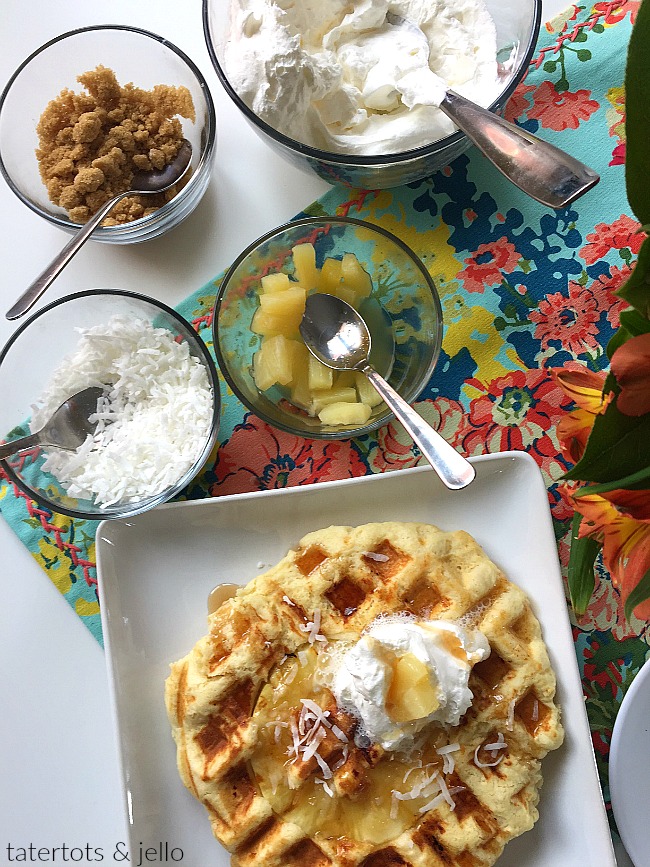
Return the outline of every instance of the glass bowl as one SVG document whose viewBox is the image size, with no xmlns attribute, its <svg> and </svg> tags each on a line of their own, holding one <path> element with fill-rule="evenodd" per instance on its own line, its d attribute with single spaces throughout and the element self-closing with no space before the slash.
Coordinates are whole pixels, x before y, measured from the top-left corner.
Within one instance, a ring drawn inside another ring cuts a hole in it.
<svg viewBox="0 0 650 867">
<path fill-rule="evenodd" d="M 213 321 L 214 346 L 221 371 L 234 393 L 253 413 L 275 427 L 300 436 L 333 440 L 360 436 L 385 424 L 394 417 L 383 402 L 375 406 L 367 423 L 363 425 L 328 425 L 289 402 L 286 391 L 277 386 L 264 391 L 259 390 L 253 378 L 253 357 L 262 344 L 262 338 L 251 329 L 252 320 L 259 306 L 260 276 L 281 270 L 293 277 L 292 247 L 302 243 L 313 243 L 316 253 L 316 267 L 321 269 L 326 258 L 341 259 L 344 253 L 353 253 L 372 280 L 372 293 L 358 308 L 370 329 L 372 340 L 371 362 L 406 401 L 413 402 L 430 379 L 439 355 L 442 337 L 442 312 L 435 285 L 421 260 L 399 239 L 384 229 L 366 222 L 346 217 L 299 219 L 281 226 L 259 238 L 243 251 L 224 276 L 216 298 Z"/>
<path fill-rule="evenodd" d="M 383 155 L 363 155 L 328 152 L 295 140 L 262 120 L 240 97 L 230 82 L 224 67 L 224 52 L 228 40 L 231 0 L 203 0 L 203 26 L 209 53 L 216 72 L 226 92 L 259 136 L 278 153 L 298 167 L 314 173 L 331 184 L 341 183 L 350 186 L 371 189 L 382 189 L 419 181 L 447 165 L 471 145 L 465 134 L 458 131 L 414 149 Z M 489 108 L 496 113 L 502 113 L 509 98 L 527 71 L 538 37 L 541 20 L 541 0 L 484 0 L 495 23 L 502 90 Z"/>
<path fill-rule="evenodd" d="M 204 77 L 190 58 L 166 39 L 139 28 L 108 25 L 84 28 L 65 33 L 42 46 L 23 62 L 11 78 L 0 97 L 0 170 L 13 192 L 34 212 L 69 233 L 76 233 L 80 225 L 70 220 L 65 210 L 52 203 L 40 175 L 35 152 L 38 145 L 37 124 L 47 104 L 65 89 L 80 93 L 83 89 L 76 76 L 94 69 L 100 64 L 113 70 L 121 86 L 131 82 L 140 89 L 149 90 L 159 84 L 188 87 L 194 103 L 196 122 L 181 117 L 184 138 L 190 141 L 193 149 L 191 175 L 185 186 L 168 202 L 151 214 L 120 225 L 97 227 L 92 236 L 93 240 L 119 244 L 141 242 L 158 236 L 177 225 L 194 210 L 208 186 L 212 169 L 216 138 L 216 119 L 213 101 Z"/>
<path fill-rule="evenodd" d="M 203 342 L 187 321 L 171 308 L 154 299 L 125 290 L 113 289 L 94 289 L 68 296 L 40 309 L 17 329 L 0 353 L 0 392 L 4 395 L 0 407 L 0 438 L 10 441 L 30 432 L 29 423 L 36 405 L 51 387 L 53 372 L 62 368 L 65 359 L 79 351 L 81 330 L 105 325 L 116 315 L 169 331 L 177 343 L 187 343 L 189 355 L 199 362 L 194 371 L 204 383 L 202 369 L 206 375 L 211 394 L 204 398 L 200 417 L 206 424 L 205 436 L 197 439 L 199 446 L 195 454 L 184 454 L 184 467 L 171 483 L 167 477 L 164 487 L 132 501 L 102 507 L 96 498 L 80 498 L 70 495 L 64 485 L 42 466 L 48 454 L 44 447 L 38 447 L 0 461 L 10 480 L 42 506 L 73 517 L 95 520 L 123 518 L 149 510 L 179 494 L 201 469 L 216 442 L 220 416 L 220 393 L 216 366 Z M 71 394 L 89 385 L 106 384 L 92 378 L 87 365 L 77 365 L 73 371 L 67 366 Z M 162 365 L 153 365 L 157 377 L 145 386 L 148 395 L 159 393 L 170 380 Z M 156 437 L 143 432 L 142 439 L 155 454 Z M 118 461 L 117 471 L 121 480 L 129 477 L 128 467 L 121 468 Z M 190 357 L 187 364 L 182 358 L 174 369 L 194 363 Z M 110 347 L 116 347 L 122 338 L 112 338 Z M 190 394 L 194 394 L 196 379 L 191 379 Z M 141 365 L 147 365 L 148 359 L 144 357 Z M 141 460 L 151 459 L 148 453 Z"/>
</svg>

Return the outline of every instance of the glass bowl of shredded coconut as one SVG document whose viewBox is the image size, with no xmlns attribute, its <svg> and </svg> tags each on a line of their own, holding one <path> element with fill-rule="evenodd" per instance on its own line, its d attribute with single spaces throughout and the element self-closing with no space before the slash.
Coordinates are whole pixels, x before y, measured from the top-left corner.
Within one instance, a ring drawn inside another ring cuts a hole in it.
<svg viewBox="0 0 650 867">
<path fill-rule="evenodd" d="M 177 312 L 156 300 L 127 291 L 98 289 L 72 295 L 44 307 L 17 329 L 0 354 L 0 389 L 4 396 L 0 412 L 3 439 L 7 442 L 40 429 L 64 400 L 91 385 L 102 389 L 92 421 L 98 422 L 95 430 L 75 452 L 38 445 L 1 462 L 10 479 L 40 504 L 66 515 L 91 519 L 120 518 L 146 511 L 178 495 L 201 469 L 217 441 L 220 409 L 220 396 L 216 366 L 203 342 L 191 326 Z"/>
<path fill-rule="evenodd" d="M 304 0 L 298 4 L 276 0 L 203 0 L 204 32 L 213 64 L 225 91 L 260 136 L 281 155 L 330 182 L 371 189 L 386 188 L 420 180 L 447 165 L 470 145 L 468 140 L 438 108 L 445 86 L 499 114 L 526 72 L 539 34 L 542 0 L 361 0 L 352 4 L 344 0 Z M 414 26 L 396 24 L 395 15 Z"/>
<path fill-rule="evenodd" d="M 134 172 L 161 169 L 172 162 L 184 138 L 192 144 L 191 168 L 179 184 L 164 193 L 122 199 L 95 230 L 92 239 L 110 243 L 133 243 L 155 238 L 178 224 L 195 209 L 207 188 L 211 176 L 216 140 L 216 119 L 213 101 L 205 78 L 191 59 L 166 39 L 145 30 L 123 26 L 94 26 L 67 32 L 40 47 L 19 66 L 0 96 L 0 171 L 15 194 L 40 217 L 73 234 L 114 195 L 130 190 Z"/>
</svg>

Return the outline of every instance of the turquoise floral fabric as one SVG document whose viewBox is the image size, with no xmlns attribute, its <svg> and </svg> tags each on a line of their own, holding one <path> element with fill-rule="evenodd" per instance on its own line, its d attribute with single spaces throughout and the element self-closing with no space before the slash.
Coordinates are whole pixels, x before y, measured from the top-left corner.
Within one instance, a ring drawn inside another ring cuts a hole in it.
<svg viewBox="0 0 650 867">
<path fill-rule="evenodd" d="M 436 283 L 444 310 L 444 345 L 437 369 L 416 407 L 457 448 L 468 456 L 508 449 L 526 450 L 536 459 L 546 480 L 561 564 L 567 569 L 572 511 L 557 485 L 567 466 L 560 454 L 555 425 L 570 405 L 551 376 L 551 368 L 580 362 L 598 371 L 608 364 L 604 350 L 625 304 L 613 294 L 629 274 L 642 241 L 625 196 L 624 73 L 626 49 L 639 0 L 570 5 L 564 14 L 543 28 L 529 71 L 507 106 L 507 117 L 575 155 L 602 174 L 600 184 L 568 208 L 554 212 L 530 200 L 504 180 L 478 152 L 471 150 L 429 179 L 392 190 L 374 191 L 336 187 L 303 211 L 310 215 L 350 214 L 390 229 L 420 255 Z M 219 446 L 207 466 L 182 497 L 195 498 L 298 485 L 414 466 L 422 459 L 401 429 L 391 424 L 372 435 L 345 442 L 306 441 L 271 428 L 244 409 L 222 380 L 223 411 Z M 604 796 L 609 804 L 607 762 L 613 722 L 625 690 L 649 654 L 647 622 L 625 620 L 618 591 L 601 568 L 592 602 L 584 617 L 572 624 Z M 94 549 L 95 524 L 59 516 L 32 503 L 5 476 L 0 481 L 1 513 L 92 632 L 101 641 Z M 178 306 L 210 347 L 212 310 L 219 276 Z"/>
</svg>

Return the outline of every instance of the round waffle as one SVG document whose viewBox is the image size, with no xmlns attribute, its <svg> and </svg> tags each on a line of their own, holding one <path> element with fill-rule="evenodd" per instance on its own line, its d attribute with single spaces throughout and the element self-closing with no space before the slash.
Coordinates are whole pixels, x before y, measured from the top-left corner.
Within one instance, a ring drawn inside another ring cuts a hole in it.
<svg viewBox="0 0 650 867">
<path fill-rule="evenodd" d="M 447 533 L 427 524 L 385 523 L 330 528 L 309 534 L 274 567 L 253 580 L 209 617 L 209 631 L 184 658 L 172 664 L 166 687 L 166 704 L 177 749 L 179 771 L 185 785 L 207 810 L 214 834 L 231 853 L 236 867 L 479 867 L 494 864 L 507 841 L 532 827 L 537 818 L 541 758 L 562 743 L 563 732 L 554 698 L 556 683 L 538 623 L 524 592 L 506 579 L 469 534 L 461 531 Z M 451 620 L 482 631 L 490 643 L 491 656 L 475 665 L 469 679 L 474 701 L 456 728 L 431 724 L 419 734 L 407 753 L 386 753 L 359 731 L 357 720 L 338 707 L 324 675 L 336 648 L 354 641 L 378 615 L 403 611 L 416 618 Z"/>
</svg>

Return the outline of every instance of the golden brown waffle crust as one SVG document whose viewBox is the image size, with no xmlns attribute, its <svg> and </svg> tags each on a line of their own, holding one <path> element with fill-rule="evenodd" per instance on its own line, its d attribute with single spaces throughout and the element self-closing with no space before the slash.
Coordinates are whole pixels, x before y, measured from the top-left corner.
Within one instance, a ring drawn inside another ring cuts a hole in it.
<svg viewBox="0 0 650 867">
<path fill-rule="evenodd" d="M 463 531 L 447 532 L 425 523 L 384 522 L 356 526 L 334 526 L 307 534 L 277 565 L 252 580 L 208 618 L 209 631 L 185 657 L 172 664 L 165 688 L 165 702 L 177 750 L 178 770 L 185 786 L 206 808 L 215 836 L 232 854 L 236 867 L 340 867 L 486 867 L 495 863 L 509 839 L 531 828 L 537 819 L 542 757 L 562 744 L 563 732 L 555 699 L 556 681 L 538 623 L 525 592 L 506 578 L 471 536 Z M 276 815 L 258 788 L 248 762 L 259 738 L 253 713 L 255 701 L 275 665 L 305 646 L 311 623 L 319 619 L 318 633 L 328 640 L 355 640 L 378 615 L 407 611 L 415 617 L 458 621 L 481 630 L 491 645 L 491 657 L 476 666 L 469 680 L 475 702 L 451 735 L 460 745 L 453 779 L 463 790 L 452 810 L 446 802 L 423 814 L 408 831 L 379 848 L 345 838 L 307 837 L 299 826 Z M 505 734 L 509 753 L 497 768 L 483 768 L 474 761 L 476 747 L 499 732 Z"/>
</svg>

